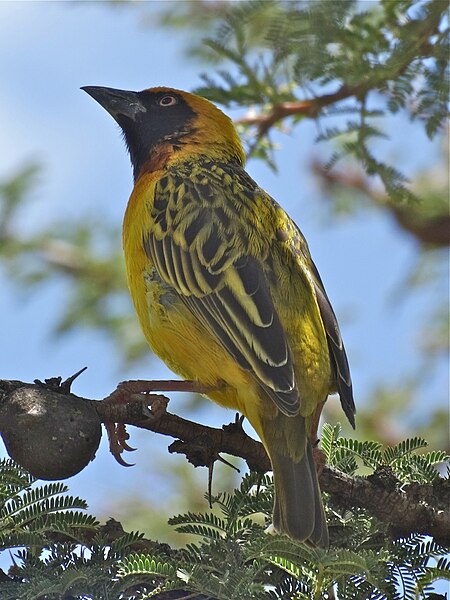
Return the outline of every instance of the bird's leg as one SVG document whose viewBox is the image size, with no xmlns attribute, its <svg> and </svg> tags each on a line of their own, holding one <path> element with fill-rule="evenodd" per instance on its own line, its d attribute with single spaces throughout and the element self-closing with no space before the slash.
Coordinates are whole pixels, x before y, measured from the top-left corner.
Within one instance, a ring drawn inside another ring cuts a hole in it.
<svg viewBox="0 0 450 600">
<path fill-rule="evenodd" d="M 176 380 L 130 380 L 119 383 L 116 389 L 102 401 L 109 403 L 120 404 L 125 404 L 130 401 L 142 400 L 146 405 L 151 406 L 151 413 L 156 420 L 165 411 L 167 404 L 167 400 L 163 401 L 163 397 L 159 395 L 152 395 L 152 392 L 174 391 L 202 393 L 207 393 L 217 388 L 203 385 L 198 382 L 188 380 L 184 381 Z M 106 422 L 105 425 L 108 437 L 110 451 L 119 464 L 126 466 L 133 466 L 126 462 L 121 456 L 124 451 L 132 451 L 136 450 L 127 443 L 129 436 L 124 423 Z"/>
<path fill-rule="evenodd" d="M 326 463 L 325 455 L 323 451 L 319 448 L 318 443 L 319 445 L 318 429 L 321 415 L 325 401 L 317 406 L 313 414 L 311 422 L 311 427 L 309 437 L 313 450 L 313 456 L 317 474 L 319 477 Z"/>
<path fill-rule="evenodd" d="M 105 399 L 107 401 L 117 393 L 121 393 L 125 391 L 128 395 L 133 394 L 144 394 L 152 392 L 177 391 L 182 392 L 207 393 L 220 388 L 211 386 L 207 386 L 192 380 L 130 380 L 119 383 L 115 391 Z"/>
</svg>

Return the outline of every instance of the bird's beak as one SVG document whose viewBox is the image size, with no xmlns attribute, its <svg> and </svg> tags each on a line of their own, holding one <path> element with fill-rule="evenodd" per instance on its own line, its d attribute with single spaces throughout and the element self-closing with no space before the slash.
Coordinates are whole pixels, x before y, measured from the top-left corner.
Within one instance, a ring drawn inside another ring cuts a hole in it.
<svg viewBox="0 0 450 600">
<path fill-rule="evenodd" d="M 113 116 L 116 121 L 118 115 L 124 115 L 134 121 L 139 113 L 146 112 L 147 108 L 142 103 L 138 92 L 117 89 L 97 86 L 87 86 L 80 88 L 86 92 Z"/>
</svg>

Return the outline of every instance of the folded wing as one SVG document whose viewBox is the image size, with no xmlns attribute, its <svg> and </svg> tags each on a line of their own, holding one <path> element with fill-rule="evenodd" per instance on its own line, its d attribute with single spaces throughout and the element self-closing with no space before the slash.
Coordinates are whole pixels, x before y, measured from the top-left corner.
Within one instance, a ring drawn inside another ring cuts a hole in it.
<svg viewBox="0 0 450 600">
<path fill-rule="evenodd" d="M 266 277 L 259 261 L 247 252 L 246 241 L 251 233 L 241 230 L 244 226 L 233 206 L 238 210 L 238 202 L 226 202 L 228 213 L 223 209 L 223 202 L 217 202 L 217 194 L 239 194 L 239 187 L 229 190 L 222 188 L 212 190 L 204 182 L 200 185 L 191 184 L 192 176 L 189 182 L 182 182 L 182 194 L 176 190 L 177 181 L 164 181 L 156 190 L 153 219 L 155 227 L 144 241 L 145 248 L 161 279 L 174 288 L 183 302 L 203 326 L 229 352 L 242 368 L 249 370 L 282 412 L 287 415 L 296 415 L 301 407 L 295 380 L 293 362 L 286 336 L 273 302 Z M 249 202 L 248 193 L 241 202 Z"/>
</svg>

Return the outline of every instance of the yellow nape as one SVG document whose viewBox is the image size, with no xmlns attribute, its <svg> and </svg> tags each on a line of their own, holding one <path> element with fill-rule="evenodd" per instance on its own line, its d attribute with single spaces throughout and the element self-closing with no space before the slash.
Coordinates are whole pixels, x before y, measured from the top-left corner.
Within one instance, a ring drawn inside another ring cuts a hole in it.
<svg viewBox="0 0 450 600">
<path fill-rule="evenodd" d="M 239 137 L 231 119 L 207 99 L 182 90 L 166 87 L 154 87 L 147 90 L 152 93 L 165 92 L 181 95 L 196 115 L 192 128 L 192 133 L 189 137 L 189 143 L 186 148 L 186 153 L 183 149 L 179 154 L 179 158 L 185 159 L 186 155 L 199 154 L 207 148 L 210 158 L 234 158 L 240 165 L 245 165 L 246 157 Z"/>
</svg>

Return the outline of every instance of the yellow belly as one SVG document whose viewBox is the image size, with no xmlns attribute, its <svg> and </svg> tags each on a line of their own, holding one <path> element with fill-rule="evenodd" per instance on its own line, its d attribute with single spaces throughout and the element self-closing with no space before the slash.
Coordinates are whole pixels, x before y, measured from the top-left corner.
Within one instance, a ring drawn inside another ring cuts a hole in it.
<svg viewBox="0 0 450 600">
<path fill-rule="evenodd" d="M 212 387 L 207 395 L 223 406 L 237 410 L 250 418 L 248 411 L 249 405 L 263 409 L 256 382 L 248 371 L 243 370 L 221 345 L 196 319 L 189 310 L 175 295 L 167 290 L 158 280 L 147 273 L 145 277 L 146 299 L 146 309 L 141 319 L 141 325 L 151 348 L 173 371 L 183 378 L 197 381 L 204 386 Z M 246 390 L 244 402 L 242 390 Z"/>
</svg>

